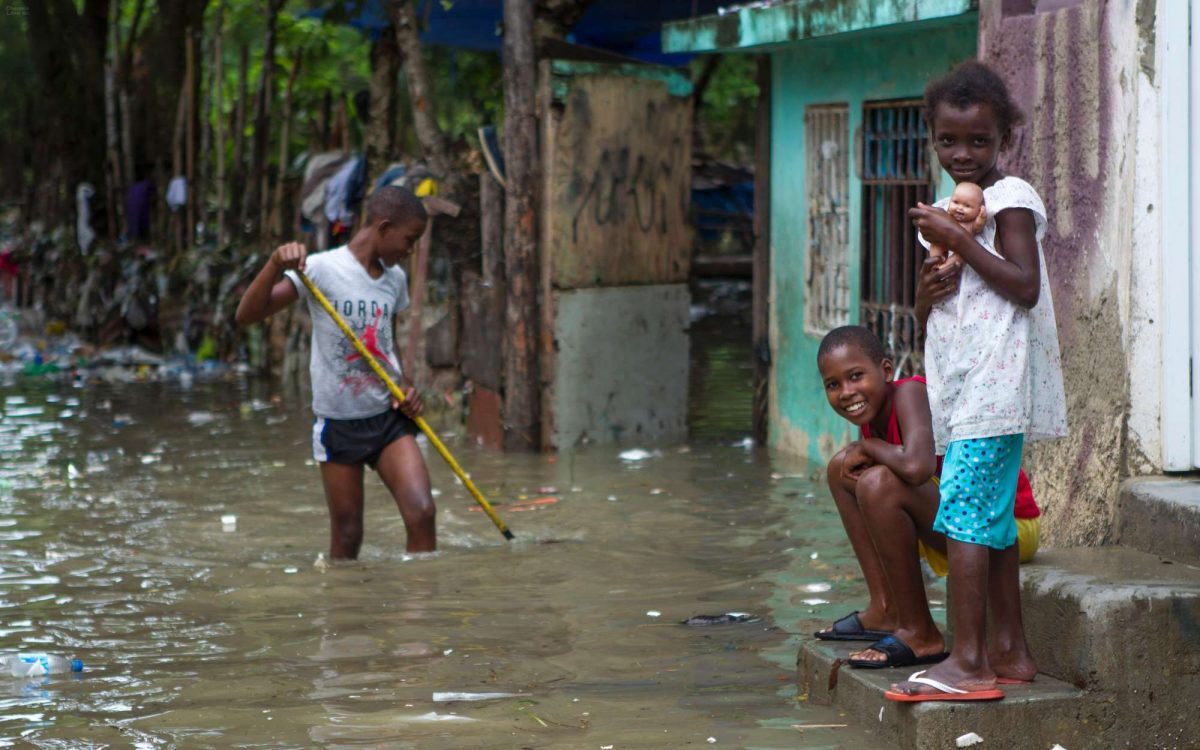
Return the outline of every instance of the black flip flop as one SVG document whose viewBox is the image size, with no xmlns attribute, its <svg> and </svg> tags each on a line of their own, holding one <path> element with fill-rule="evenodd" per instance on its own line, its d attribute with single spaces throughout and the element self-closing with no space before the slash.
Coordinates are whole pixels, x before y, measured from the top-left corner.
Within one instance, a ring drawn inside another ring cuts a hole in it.
<svg viewBox="0 0 1200 750">
<path fill-rule="evenodd" d="M 854 611 L 833 623 L 830 630 L 814 632 L 814 637 L 821 640 L 838 641 L 875 641 L 892 635 L 891 631 L 869 630 L 864 628 L 858 616 L 858 611 Z"/>
<path fill-rule="evenodd" d="M 932 655 L 919 657 L 905 644 L 893 635 L 888 635 L 867 648 L 885 654 L 886 659 L 882 661 L 850 658 L 848 662 L 853 668 L 872 669 L 881 669 L 895 667 L 904 667 L 917 665 L 934 664 L 944 660 L 949 656 L 948 651 Z"/>
</svg>

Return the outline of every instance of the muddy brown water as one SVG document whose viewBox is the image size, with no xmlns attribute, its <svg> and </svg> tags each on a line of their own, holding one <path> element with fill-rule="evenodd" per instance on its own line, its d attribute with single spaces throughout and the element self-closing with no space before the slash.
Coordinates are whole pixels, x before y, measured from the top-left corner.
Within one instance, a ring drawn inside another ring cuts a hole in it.
<svg viewBox="0 0 1200 750">
<path fill-rule="evenodd" d="M 304 748 L 863 748 L 877 746 L 858 727 L 796 728 L 800 725 L 844 724 L 844 719 L 797 696 L 793 678 L 797 644 L 815 625 L 863 603 L 853 563 L 823 490 L 808 479 L 810 468 L 724 438 L 681 445 L 592 447 L 570 455 L 494 455 L 475 450 L 450 436 L 450 444 L 517 536 L 506 543 L 432 451 L 426 451 L 438 494 L 440 552 L 414 558 L 403 553 L 404 525 L 376 479 L 368 476 L 366 536 L 360 562 L 326 568 L 314 563 L 327 544 L 327 519 L 317 469 L 310 459 L 308 409 L 300 395 L 274 400 L 267 385 L 231 381 L 195 385 L 137 384 L 114 387 L 18 382 L 0 387 L 0 649 L 56 652 L 84 659 L 86 672 L 31 681 L 0 677 L 0 746 L 182 748 L 233 747 Z M 691 615 L 754 612 L 762 621 L 700 628 L 679 624 Z M 516 513 L 510 503 L 546 495 L 559 501 Z M 482 700 L 436 700 L 438 693 L 505 693 Z M 619 453 L 637 446 L 651 455 L 637 461 L 622 460 Z"/>
</svg>

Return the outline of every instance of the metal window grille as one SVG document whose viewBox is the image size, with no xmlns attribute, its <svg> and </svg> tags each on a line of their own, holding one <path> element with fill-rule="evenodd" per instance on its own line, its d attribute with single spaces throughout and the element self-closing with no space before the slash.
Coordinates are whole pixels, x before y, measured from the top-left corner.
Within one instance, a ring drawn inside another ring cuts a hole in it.
<svg viewBox="0 0 1200 750">
<path fill-rule="evenodd" d="M 922 102 L 916 101 L 871 102 L 864 104 L 862 133 L 863 221 L 860 310 L 862 323 L 879 336 L 895 358 L 897 377 L 923 373 L 924 333 L 916 322 L 914 309 L 917 278 L 925 253 L 918 241 L 906 211 L 918 202 L 932 203 L 934 197 L 933 174 L 929 158 L 927 127 L 921 115 Z"/>
<path fill-rule="evenodd" d="M 848 106 L 844 104 L 808 106 L 805 112 L 806 167 L 809 231 L 807 262 L 805 325 L 807 332 L 820 334 L 849 321 L 849 243 Z"/>
</svg>

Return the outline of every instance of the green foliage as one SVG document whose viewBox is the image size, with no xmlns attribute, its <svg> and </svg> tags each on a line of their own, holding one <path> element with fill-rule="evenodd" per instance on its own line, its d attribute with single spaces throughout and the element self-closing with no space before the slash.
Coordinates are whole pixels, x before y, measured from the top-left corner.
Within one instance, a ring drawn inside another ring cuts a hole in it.
<svg viewBox="0 0 1200 750">
<path fill-rule="evenodd" d="M 744 163 L 753 150 L 755 131 L 753 114 L 756 110 L 759 91 L 757 83 L 757 57 L 750 55 L 734 54 L 721 56 L 702 96 L 698 115 L 704 135 L 704 144 L 697 144 L 717 158 Z M 708 58 L 698 57 L 690 63 L 693 80 L 699 80 Z"/>
</svg>

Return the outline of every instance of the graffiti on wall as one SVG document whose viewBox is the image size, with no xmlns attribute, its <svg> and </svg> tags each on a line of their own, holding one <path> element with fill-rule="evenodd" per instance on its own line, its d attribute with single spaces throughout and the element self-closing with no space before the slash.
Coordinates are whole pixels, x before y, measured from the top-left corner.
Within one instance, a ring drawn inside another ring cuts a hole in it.
<svg viewBox="0 0 1200 750">
<path fill-rule="evenodd" d="M 672 96 L 661 82 L 595 74 L 570 80 L 571 89 L 549 128 L 550 157 L 547 162 L 548 230 L 545 237 L 553 285 L 558 288 L 677 282 L 687 279 L 691 242 L 688 210 L 690 195 L 691 102 L 687 97 Z"/>
</svg>

